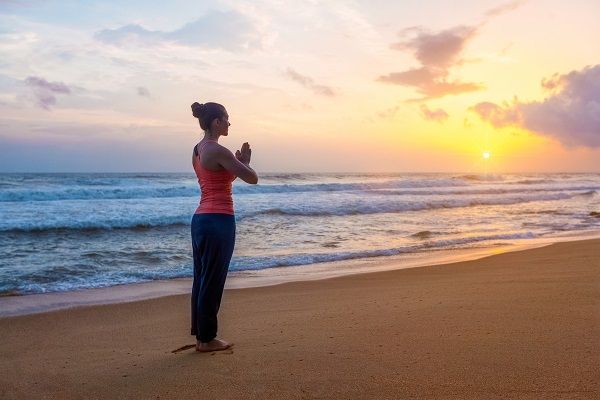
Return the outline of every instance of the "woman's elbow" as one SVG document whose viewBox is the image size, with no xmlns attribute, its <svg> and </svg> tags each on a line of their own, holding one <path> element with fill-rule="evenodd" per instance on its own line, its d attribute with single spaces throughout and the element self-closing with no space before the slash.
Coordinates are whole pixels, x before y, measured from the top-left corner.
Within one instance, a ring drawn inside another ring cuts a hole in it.
<svg viewBox="0 0 600 400">
<path fill-rule="evenodd" d="M 238 176 L 245 182 L 249 184 L 257 184 L 258 182 L 258 175 L 254 172 L 250 173 L 245 173 Z"/>
</svg>

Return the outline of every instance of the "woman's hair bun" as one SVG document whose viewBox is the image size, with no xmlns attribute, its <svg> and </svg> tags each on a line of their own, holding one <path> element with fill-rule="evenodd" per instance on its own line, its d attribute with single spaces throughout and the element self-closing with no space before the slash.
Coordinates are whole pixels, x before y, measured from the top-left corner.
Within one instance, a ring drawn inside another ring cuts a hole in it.
<svg viewBox="0 0 600 400">
<path fill-rule="evenodd" d="M 194 117 L 198 118 L 201 127 L 204 131 L 208 131 L 211 127 L 212 122 L 216 119 L 222 119 L 226 115 L 226 111 L 224 107 L 220 104 L 212 102 L 207 102 L 203 104 L 197 103 L 199 102 L 194 102 L 191 106 L 192 112 Z"/>
<path fill-rule="evenodd" d="M 194 117 L 199 118 L 200 118 L 200 112 L 203 105 L 204 104 L 199 104 L 198 102 L 194 102 L 191 106 L 192 112 Z"/>
</svg>

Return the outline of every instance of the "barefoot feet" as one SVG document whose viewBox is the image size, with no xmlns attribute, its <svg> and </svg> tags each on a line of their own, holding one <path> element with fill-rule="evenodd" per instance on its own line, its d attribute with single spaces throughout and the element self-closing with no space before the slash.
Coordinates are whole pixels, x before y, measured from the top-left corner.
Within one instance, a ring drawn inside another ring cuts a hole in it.
<svg viewBox="0 0 600 400">
<path fill-rule="evenodd" d="M 197 341 L 196 347 L 196 351 L 201 352 L 208 352 L 221 351 L 230 348 L 233 344 L 223 340 L 219 339 L 213 339 L 212 341 L 206 342 Z"/>
</svg>

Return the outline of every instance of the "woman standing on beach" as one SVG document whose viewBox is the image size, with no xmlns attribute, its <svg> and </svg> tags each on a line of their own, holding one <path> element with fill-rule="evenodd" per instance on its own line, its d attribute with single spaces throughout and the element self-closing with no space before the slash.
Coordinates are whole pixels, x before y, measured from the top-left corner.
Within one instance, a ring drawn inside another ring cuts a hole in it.
<svg viewBox="0 0 600 400">
<path fill-rule="evenodd" d="M 235 243 L 235 222 L 232 195 L 232 182 L 238 177 L 250 184 L 257 184 L 258 178 L 256 173 L 250 166 L 251 150 L 247 141 L 235 155 L 218 143 L 219 136 L 228 136 L 229 117 L 225 108 L 220 104 L 211 102 L 203 104 L 195 103 L 191 106 L 194 117 L 199 119 L 200 126 L 204 132 L 204 138 L 194 147 L 192 162 L 201 190 L 201 201 L 192 219 L 191 227 L 194 267 L 194 273 L 191 303 L 191 334 L 197 336 L 196 350 L 202 352 L 225 350 L 233 344 L 217 338 L 217 317 L 226 278 Z"/>
</svg>

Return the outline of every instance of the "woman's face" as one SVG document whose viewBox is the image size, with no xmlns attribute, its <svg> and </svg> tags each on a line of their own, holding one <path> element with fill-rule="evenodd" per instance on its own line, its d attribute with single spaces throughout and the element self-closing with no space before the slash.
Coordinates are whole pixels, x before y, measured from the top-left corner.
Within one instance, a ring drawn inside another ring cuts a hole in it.
<svg viewBox="0 0 600 400">
<path fill-rule="evenodd" d="M 222 118 L 215 120 L 215 124 L 214 124 L 218 134 L 222 136 L 227 136 L 228 134 L 228 130 L 229 126 L 230 126 L 228 113 L 225 111 L 224 115 Z"/>
</svg>

